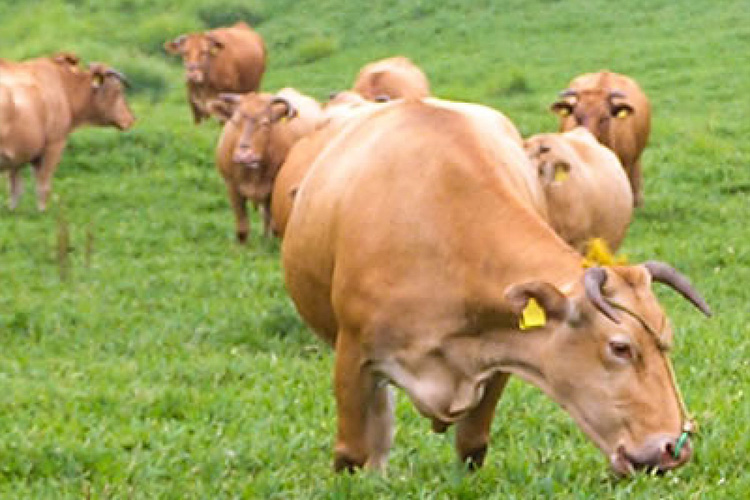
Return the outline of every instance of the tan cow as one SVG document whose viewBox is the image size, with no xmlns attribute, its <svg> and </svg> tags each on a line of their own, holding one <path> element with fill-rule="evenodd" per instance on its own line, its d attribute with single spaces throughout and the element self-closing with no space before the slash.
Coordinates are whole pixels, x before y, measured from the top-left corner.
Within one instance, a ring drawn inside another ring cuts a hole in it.
<svg viewBox="0 0 750 500">
<path fill-rule="evenodd" d="M 334 96 L 324 107 L 322 125 L 313 133 L 299 141 L 294 147 L 279 172 L 275 182 L 271 208 L 274 233 L 283 238 L 287 222 L 291 212 L 298 187 L 315 159 L 341 131 L 366 117 L 382 107 L 384 103 L 375 103 L 364 99 L 355 92 L 345 91 Z M 495 127 L 504 132 L 506 136 L 519 145 L 523 143 L 521 136 L 511 121 L 496 110 L 470 103 L 454 102 L 430 98 L 426 101 L 435 105 L 474 113 L 483 127 Z M 540 214 L 546 217 L 546 207 L 541 190 L 537 189 L 534 176 L 529 174 L 530 169 L 524 168 L 519 171 L 523 180 L 522 190 L 529 190 L 533 205 Z M 518 162 L 523 163 L 525 159 L 517 157 Z"/>
<path fill-rule="evenodd" d="M 317 129 L 312 133 L 302 138 L 293 146 L 281 167 L 276 177 L 271 198 L 272 230 L 276 236 L 283 238 L 287 221 L 292 209 L 297 189 L 309 168 L 317 156 L 339 132 L 355 120 L 379 108 L 382 104 L 366 100 L 357 93 L 349 91 L 345 91 L 337 94 L 323 106 L 321 121 Z"/>
<path fill-rule="evenodd" d="M 423 71 L 407 58 L 402 56 L 397 56 L 373 62 L 366 65 L 361 69 L 354 83 L 352 90 L 360 94 L 368 100 L 385 100 L 401 98 L 409 98 L 420 99 L 430 95 L 430 88 L 428 80 Z"/>
<path fill-rule="evenodd" d="M 282 254 L 287 288 L 301 316 L 335 351 L 334 385 L 338 417 L 334 469 L 384 468 L 392 439 L 392 404 L 388 384 L 402 388 L 438 431 L 456 423 L 456 447 L 461 460 L 478 467 L 484 460 L 494 410 L 511 373 L 540 388 L 563 407 L 610 460 L 615 471 L 624 475 L 641 466 L 667 470 L 685 463 L 691 455 L 689 440 L 676 441 L 687 420 L 669 369 L 668 348 L 672 339 L 671 325 L 651 290 L 652 280 L 670 283 L 708 314 L 708 306 L 673 269 L 662 263 L 622 267 L 582 269 L 580 254 L 564 243 L 533 208 L 530 194 L 519 189 L 518 169 L 511 164 L 524 155 L 522 148 L 498 127 L 491 127 L 469 110 L 411 100 L 386 106 L 344 131 L 316 160 L 301 184 L 283 241 Z"/>
<path fill-rule="evenodd" d="M 19 170 L 30 162 L 35 172 L 38 210 L 45 211 L 52 184 L 52 177 L 60 161 L 69 136 L 76 128 L 83 126 L 112 126 L 122 130 L 130 128 L 136 120 L 127 104 L 124 89 L 125 78 L 121 73 L 103 64 L 93 63 L 86 69 L 80 66 L 78 57 L 70 53 L 61 53 L 54 56 L 34 59 L 22 62 L 0 61 L 0 170 L 8 170 L 10 193 L 10 210 L 16 209 L 23 188 Z"/>
<path fill-rule="evenodd" d="M 628 176 L 633 193 L 635 206 L 639 206 L 643 202 L 642 170 L 640 158 L 649 138 L 651 114 L 649 101 L 637 83 L 627 76 L 607 71 L 579 75 L 569 83 L 568 88 L 560 93 L 560 100 L 554 103 L 550 108 L 560 116 L 560 131 L 567 131 L 579 126 L 589 129 L 600 142 L 614 151 L 620 160 Z"/>
<path fill-rule="evenodd" d="M 163 44 L 168 53 L 181 55 L 184 63 L 188 99 L 193 115 L 195 123 L 199 123 L 210 115 L 207 105 L 221 93 L 245 93 L 258 90 L 265 70 L 266 58 L 266 50 L 262 37 L 242 21 L 230 27 L 218 28 L 210 31 L 185 34 Z"/>
<path fill-rule="evenodd" d="M 270 204 L 273 184 L 279 169 L 286 158 L 292 146 L 300 139 L 313 131 L 321 120 L 321 110 L 318 102 L 290 88 L 284 88 L 275 95 L 267 93 L 221 94 L 219 100 L 209 103 L 209 110 L 226 121 L 216 149 L 216 165 L 226 184 L 229 197 L 236 219 L 236 235 L 239 242 L 244 243 L 248 237 L 249 227 L 246 205 L 248 200 L 260 209 L 264 225 L 264 235 L 269 236 L 271 227 Z"/>
<path fill-rule="evenodd" d="M 631 220 L 633 208 L 633 197 L 627 177 L 618 158 L 611 150 L 597 142 L 596 138 L 586 128 L 578 127 L 569 132 L 534 135 L 525 142 L 525 148 L 534 168 L 538 171 L 539 179 L 545 195 L 549 215 L 548 220 L 553 229 L 569 244 L 584 254 L 588 243 L 593 238 L 603 238 L 612 250 L 616 250 L 622 242 Z"/>
</svg>

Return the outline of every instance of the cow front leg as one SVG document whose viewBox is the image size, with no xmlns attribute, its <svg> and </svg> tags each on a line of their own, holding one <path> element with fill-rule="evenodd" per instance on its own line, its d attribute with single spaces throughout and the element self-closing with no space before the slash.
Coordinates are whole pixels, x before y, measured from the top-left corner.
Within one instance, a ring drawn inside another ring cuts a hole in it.
<svg viewBox="0 0 750 500">
<path fill-rule="evenodd" d="M 260 203 L 259 208 L 261 215 L 263 223 L 263 234 L 266 239 L 272 236 L 271 225 L 272 227 L 272 220 L 270 205 L 270 198 Z"/>
<path fill-rule="evenodd" d="M 247 241 L 250 227 L 247 211 L 247 200 L 230 182 L 226 182 L 227 190 L 233 212 L 235 217 L 236 235 L 238 243 L 243 244 Z"/>
<path fill-rule="evenodd" d="M 391 396 L 387 386 L 378 384 L 370 370 L 363 364 L 359 355 L 360 347 L 348 332 L 340 331 L 337 337 L 334 381 L 337 410 L 337 434 L 334 452 L 334 471 L 351 471 L 364 467 L 377 470 L 384 469 L 392 441 L 392 424 L 393 416 Z"/>
<path fill-rule="evenodd" d="M 8 172 L 8 179 L 10 199 L 9 200 L 9 210 L 15 210 L 18 204 L 21 195 L 23 191 L 23 180 L 19 169 L 11 168 Z"/>
<path fill-rule="evenodd" d="M 639 158 L 633 165 L 629 173 L 629 180 L 632 188 L 634 205 L 636 207 L 642 206 L 643 202 L 643 188 L 642 167 Z"/>
<path fill-rule="evenodd" d="M 37 205 L 39 211 L 45 211 L 47 207 L 48 199 L 52 186 L 52 178 L 58 166 L 66 144 L 63 140 L 63 142 L 54 143 L 48 146 L 41 157 L 32 163 L 36 179 Z"/>
<path fill-rule="evenodd" d="M 483 396 L 478 405 L 474 408 L 461 420 L 457 424 L 455 438 L 456 449 L 460 460 L 473 470 L 482 466 L 486 455 L 492 421 L 494 416 L 496 406 L 501 396 L 509 378 L 509 373 L 497 373 L 486 384 Z"/>
</svg>

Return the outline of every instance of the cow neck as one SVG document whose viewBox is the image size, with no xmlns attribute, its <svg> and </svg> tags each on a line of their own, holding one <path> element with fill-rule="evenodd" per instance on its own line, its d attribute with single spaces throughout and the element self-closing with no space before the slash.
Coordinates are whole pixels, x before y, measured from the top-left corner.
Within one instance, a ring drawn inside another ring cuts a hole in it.
<svg viewBox="0 0 750 500">
<path fill-rule="evenodd" d="M 61 69 L 60 71 L 60 78 L 65 91 L 71 114 L 71 119 L 70 130 L 89 124 L 91 121 L 91 113 L 93 94 L 92 77 L 90 73 L 82 71 L 75 73 Z"/>
</svg>

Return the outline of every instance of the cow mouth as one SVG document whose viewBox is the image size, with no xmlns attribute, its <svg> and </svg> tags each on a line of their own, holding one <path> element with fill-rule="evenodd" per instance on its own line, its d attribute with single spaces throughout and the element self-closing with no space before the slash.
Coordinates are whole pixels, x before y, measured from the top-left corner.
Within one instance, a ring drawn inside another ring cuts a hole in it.
<svg viewBox="0 0 750 500">
<path fill-rule="evenodd" d="M 625 477 L 630 476 L 641 470 L 652 472 L 662 475 L 668 471 L 676 468 L 688 461 L 692 453 L 691 445 L 688 440 L 685 444 L 678 457 L 674 457 L 674 446 L 670 444 L 658 448 L 648 447 L 636 452 L 629 452 L 624 445 L 619 445 L 616 450 L 611 456 L 610 462 L 615 473 L 620 477 Z"/>
</svg>

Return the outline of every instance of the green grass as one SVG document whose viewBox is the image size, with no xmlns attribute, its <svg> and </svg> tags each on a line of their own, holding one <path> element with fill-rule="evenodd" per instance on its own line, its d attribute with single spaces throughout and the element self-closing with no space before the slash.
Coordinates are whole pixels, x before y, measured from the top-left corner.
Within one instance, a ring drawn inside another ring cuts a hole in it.
<svg viewBox="0 0 750 500">
<path fill-rule="evenodd" d="M 749 294 L 750 134 L 747 51 L 750 40 L 750 11 L 744 1 L 639 1 L 615 3 L 598 0 L 417 1 L 375 0 L 365 7 L 341 0 L 251 2 L 118 0 L 0 2 L 0 58 L 19 59 L 64 49 L 77 51 L 86 61 L 102 60 L 124 70 L 135 81 L 131 101 L 140 121 L 133 131 L 88 130 L 75 133 L 56 176 L 50 212 L 37 214 L 28 170 L 26 193 L 16 213 L 7 211 L 7 192 L 0 194 L 0 498 L 572 498 L 744 498 L 750 486 L 745 464 L 750 442 L 750 346 L 746 313 Z M 627 481 L 612 481 L 603 458 L 562 411 L 532 387 L 513 381 L 500 404 L 485 468 L 470 476 L 455 463 L 451 436 L 436 436 L 403 396 L 398 397 L 396 437 L 387 475 L 336 476 L 330 471 L 334 420 L 331 353 L 300 322 L 283 288 L 277 243 L 256 238 L 260 222 L 255 217 L 250 247 L 240 248 L 233 243 L 233 221 L 220 178 L 213 167 L 213 150 L 220 129 L 212 123 L 194 127 L 185 100 L 180 63 L 162 53 L 162 42 L 179 34 L 236 18 L 256 23 L 269 48 L 269 68 L 262 86 L 271 90 L 291 85 L 322 100 L 331 91 L 349 87 L 361 65 L 377 58 L 403 53 L 425 68 L 436 95 L 488 104 L 504 111 L 525 135 L 555 129 L 556 121 L 546 108 L 573 75 L 606 67 L 636 77 L 654 105 L 654 129 L 645 157 L 646 206 L 638 211 L 623 250 L 634 262 L 653 258 L 669 261 L 690 275 L 716 311 L 709 322 L 669 291 L 658 291 L 678 330 L 674 360 L 683 394 L 702 426 L 692 463 L 659 479 L 644 474 Z M 71 242 L 67 278 L 61 279 L 56 246 L 60 211 L 68 222 Z"/>
</svg>

